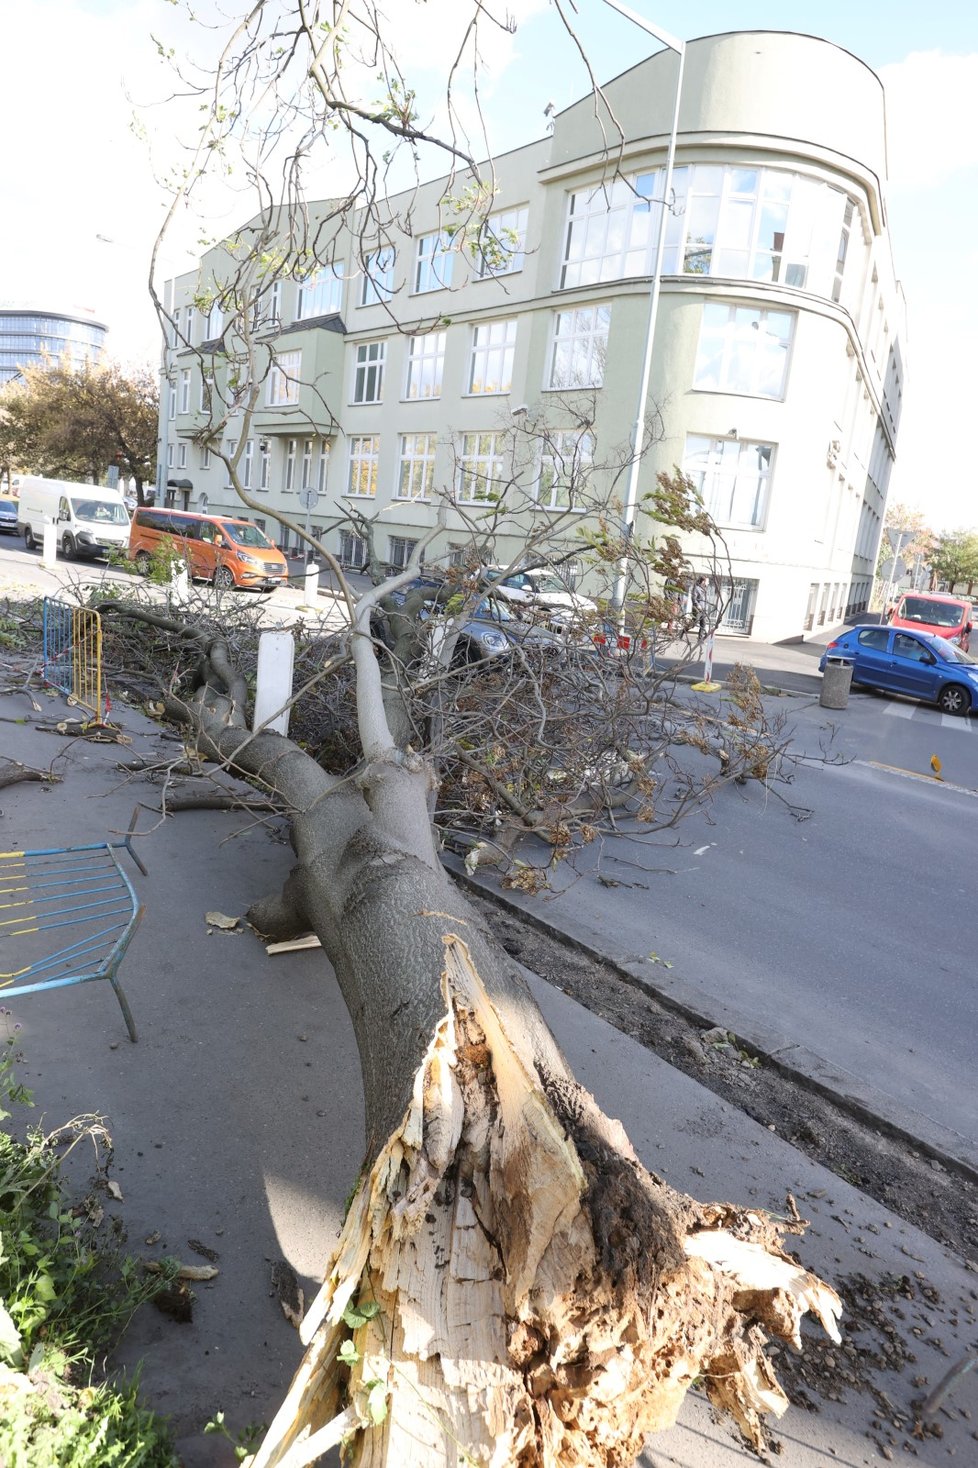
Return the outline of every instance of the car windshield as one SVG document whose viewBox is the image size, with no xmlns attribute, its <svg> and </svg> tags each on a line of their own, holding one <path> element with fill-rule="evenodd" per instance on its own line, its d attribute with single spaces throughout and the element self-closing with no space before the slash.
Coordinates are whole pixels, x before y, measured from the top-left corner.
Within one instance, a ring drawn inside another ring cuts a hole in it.
<svg viewBox="0 0 978 1468">
<path fill-rule="evenodd" d="M 129 524 L 129 516 L 121 500 L 109 502 L 89 499 L 73 498 L 71 502 L 75 518 L 80 521 L 106 524 L 125 525 Z"/>
<path fill-rule="evenodd" d="M 273 548 L 266 535 L 256 526 L 250 523 L 222 522 L 222 528 L 235 543 L 244 546 L 269 549 Z"/>
<path fill-rule="evenodd" d="M 0 514 L 12 514 L 16 515 L 17 511 L 16 501 L 4 498 L 0 500 Z"/>
<path fill-rule="evenodd" d="M 905 597 L 899 615 L 906 620 L 917 621 L 934 626 L 953 627 L 959 626 L 965 618 L 963 603 L 943 602 L 924 597 Z"/>
<path fill-rule="evenodd" d="M 527 579 L 535 592 L 549 594 L 566 592 L 566 587 L 556 576 L 535 572 L 528 574 Z"/>
<path fill-rule="evenodd" d="M 494 598 L 485 598 L 479 603 L 471 614 L 473 619 L 498 621 L 503 622 L 511 622 L 517 620 L 512 612 L 503 604 Z"/>
<path fill-rule="evenodd" d="M 978 658 L 960 648 L 944 638 L 936 636 L 928 640 L 942 658 L 949 662 L 974 665 L 978 664 Z"/>
</svg>

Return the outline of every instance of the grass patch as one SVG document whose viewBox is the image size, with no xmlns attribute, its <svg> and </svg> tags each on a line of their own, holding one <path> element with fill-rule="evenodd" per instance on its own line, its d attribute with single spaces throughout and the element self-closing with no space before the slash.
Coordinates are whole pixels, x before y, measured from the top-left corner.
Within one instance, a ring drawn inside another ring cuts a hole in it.
<svg viewBox="0 0 978 1468">
<path fill-rule="evenodd" d="M 81 1117 L 49 1136 L 37 1128 L 12 1128 L 15 1110 L 33 1105 L 31 1094 L 16 1080 L 17 1036 L 8 1010 L 2 1009 L 0 1019 L 7 1032 L 0 1042 L 0 1465 L 11 1468 L 179 1468 L 165 1421 L 138 1403 L 138 1382 L 114 1383 L 101 1377 L 97 1364 L 120 1338 L 136 1309 L 168 1285 L 177 1264 L 155 1276 L 146 1275 L 134 1260 L 122 1257 L 112 1220 L 106 1220 L 101 1200 L 112 1143 L 99 1117 Z M 71 1202 L 63 1176 L 64 1159 L 81 1143 L 95 1146 L 96 1174 L 92 1189 L 81 1201 Z"/>
</svg>

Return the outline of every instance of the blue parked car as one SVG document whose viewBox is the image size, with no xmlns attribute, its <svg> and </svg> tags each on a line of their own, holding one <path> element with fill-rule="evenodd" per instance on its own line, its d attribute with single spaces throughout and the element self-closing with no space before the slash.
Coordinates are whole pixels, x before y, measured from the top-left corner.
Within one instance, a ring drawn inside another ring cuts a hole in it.
<svg viewBox="0 0 978 1468">
<path fill-rule="evenodd" d="M 16 535 L 18 531 L 18 515 L 17 502 L 9 498 L 0 498 L 0 532 L 10 533 Z"/>
<path fill-rule="evenodd" d="M 978 659 L 940 636 L 897 629 L 884 625 L 852 627 L 828 645 L 818 665 L 823 673 L 828 659 L 840 659 L 853 664 L 853 683 L 931 702 L 948 714 L 965 715 L 978 704 Z"/>
</svg>

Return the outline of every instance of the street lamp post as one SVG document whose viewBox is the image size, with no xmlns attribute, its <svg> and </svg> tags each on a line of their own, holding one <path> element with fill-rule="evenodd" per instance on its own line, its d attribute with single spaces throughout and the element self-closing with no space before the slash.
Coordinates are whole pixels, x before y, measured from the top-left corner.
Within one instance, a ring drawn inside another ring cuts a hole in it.
<svg viewBox="0 0 978 1468">
<path fill-rule="evenodd" d="M 685 60 L 685 42 L 656 27 L 618 0 L 602 0 L 610 7 L 637 25 L 678 56 L 678 62 L 673 115 L 669 140 L 657 239 L 655 262 L 650 293 L 636 414 L 632 430 L 631 459 L 626 487 L 623 517 L 624 535 L 629 542 L 633 534 L 638 496 L 638 485 L 646 411 L 660 295 L 667 221 L 670 208 Z M 621 559 L 614 594 L 614 605 L 619 612 L 623 611 L 628 575 L 627 547 Z"/>
</svg>

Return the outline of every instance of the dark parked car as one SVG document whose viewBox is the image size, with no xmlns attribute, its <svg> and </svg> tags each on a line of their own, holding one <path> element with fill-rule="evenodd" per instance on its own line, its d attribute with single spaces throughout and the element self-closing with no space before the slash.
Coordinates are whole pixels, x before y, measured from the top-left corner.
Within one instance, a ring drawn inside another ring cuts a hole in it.
<svg viewBox="0 0 978 1468">
<path fill-rule="evenodd" d="M 493 597 L 484 597 L 473 609 L 459 628 L 453 660 L 474 662 L 513 653 L 519 645 L 528 651 L 548 653 L 561 653 L 565 647 L 564 638 L 545 627 L 526 622 L 519 618 L 504 604 Z M 434 591 L 443 583 L 431 577 L 418 577 L 415 581 L 393 593 L 392 598 L 401 605 L 411 591 L 419 587 L 431 587 Z M 421 614 L 426 621 L 435 621 L 439 614 L 435 603 Z M 433 627 L 432 645 L 436 646 Z"/>
<path fill-rule="evenodd" d="M 17 501 L 7 498 L 0 498 L 0 533 L 8 533 L 16 535 L 18 531 L 18 516 Z"/>
<path fill-rule="evenodd" d="M 853 664 L 853 683 L 934 703 L 945 713 L 965 715 L 978 703 L 978 659 L 940 636 L 876 625 L 852 627 L 828 645 L 818 665 L 823 673 L 828 659 L 842 659 Z"/>
</svg>

